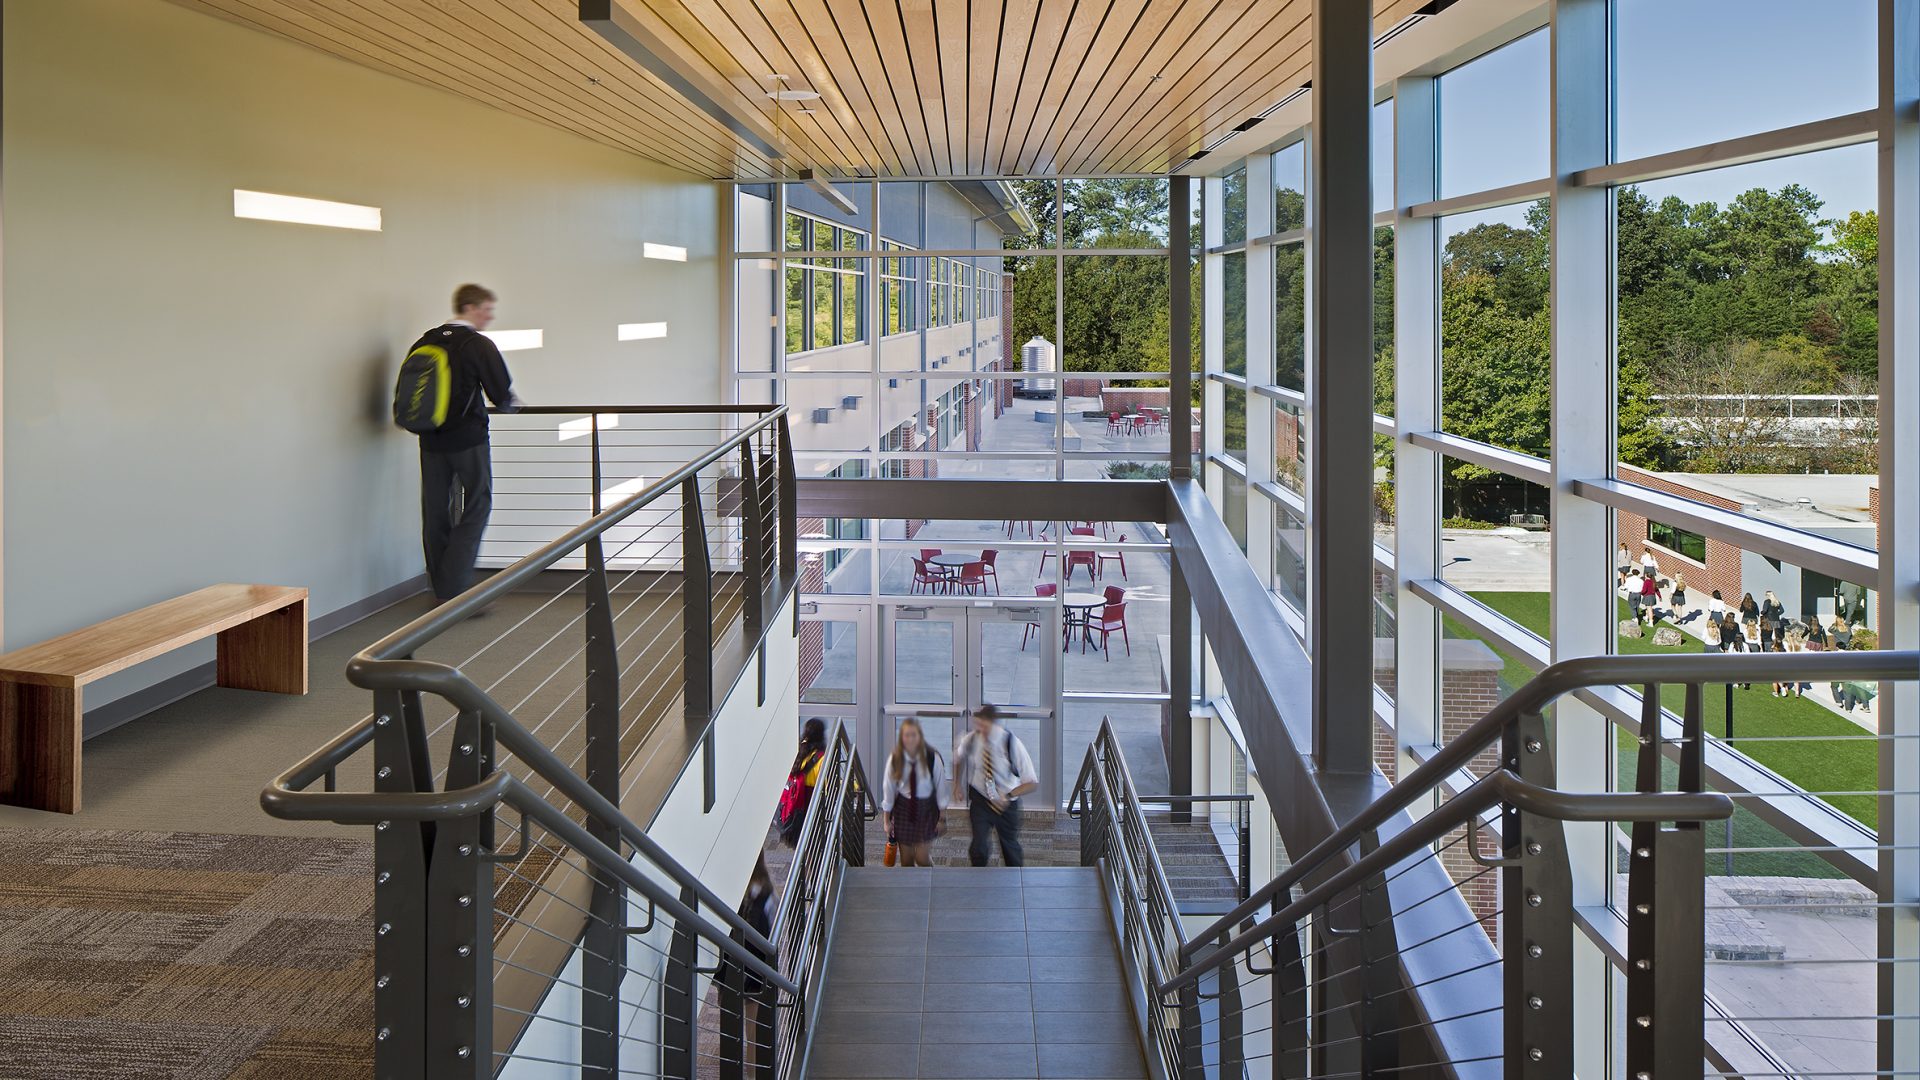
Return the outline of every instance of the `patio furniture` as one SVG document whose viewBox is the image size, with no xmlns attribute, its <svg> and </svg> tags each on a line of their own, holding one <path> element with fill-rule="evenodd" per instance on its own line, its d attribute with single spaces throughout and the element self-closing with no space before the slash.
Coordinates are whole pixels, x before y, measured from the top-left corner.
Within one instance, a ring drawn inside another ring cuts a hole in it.
<svg viewBox="0 0 1920 1080">
<path fill-rule="evenodd" d="M 995 595 L 1000 594 L 1000 588 L 996 564 L 998 549 L 986 549 L 981 552 L 980 561 L 984 566 L 986 576 L 992 579 Z"/>
<path fill-rule="evenodd" d="M 1064 557 L 1064 580 L 1070 583 L 1075 567 L 1083 566 L 1088 570 L 1090 582 L 1097 580 L 1097 562 L 1096 553 L 1092 550 L 1069 550 Z"/>
<path fill-rule="evenodd" d="M 1124 551 L 1117 551 L 1112 553 L 1102 552 L 1096 552 L 1098 562 L 1097 569 L 1100 576 L 1104 576 L 1104 564 L 1109 561 L 1118 561 L 1124 581 L 1128 578 L 1124 558 Z M 1127 540 L 1127 534 L 1123 533 L 1119 537 L 1118 542 L 1124 544 Z"/>
<path fill-rule="evenodd" d="M 955 592 L 964 590 L 970 594 L 977 595 L 984 590 L 985 581 L 984 564 L 976 560 L 963 565 L 953 580 Z"/>
<path fill-rule="evenodd" d="M 1125 600 L 1126 592 L 1122 587 L 1108 585 L 1103 592 L 1105 603 L 1109 605 L 1120 603 Z"/>
<path fill-rule="evenodd" d="M 1130 433 L 1136 435 L 1144 435 L 1148 433 L 1153 422 L 1151 414 L 1135 414 L 1132 419 Z"/>
<path fill-rule="evenodd" d="M 1110 660 L 1109 642 L 1111 633 L 1117 631 L 1122 633 L 1126 654 L 1130 656 L 1130 641 L 1127 634 L 1125 618 L 1126 602 L 1105 605 L 1098 619 L 1088 621 L 1083 627 L 1083 653 L 1086 644 L 1094 633 L 1100 634 L 1100 645 L 1106 659 Z"/>
<path fill-rule="evenodd" d="M 1127 421 L 1129 417 L 1116 410 L 1108 413 L 1107 433 L 1110 435 L 1127 433 Z"/>
<path fill-rule="evenodd" d="M 1035 586 L 1034 593 L 1036 597 L 1050 598 L 1056 595 L 1059 587 L 1053 583 L 1046 583 Z M 1023 652 L 1031 634 L 1041 629 L 1041 624 L 1036 621 L 1028 621 L 1025 626 L 1021 647 Z"/>
<path fill-rule="evenodd" d="M 1081 635 L 1084 645 L 1088 627 L 1094 611 L 1107 606 L 1103 594 L 1087 592 L 1068 592 L 1062 598 L 1063 620 L 1063 651 L 1070 646 L 1076 630 Z"/>
<path fill-rule="evenodd" d="M 924 559 L 915 556 L 913 560 L 914 568 L 914 575 L 910 592 L 919 593 L 924 585 L 927 592 L 944 592 L 952 579 L 944 570 L 936 571 L 930 568 Z"/>
</svg>

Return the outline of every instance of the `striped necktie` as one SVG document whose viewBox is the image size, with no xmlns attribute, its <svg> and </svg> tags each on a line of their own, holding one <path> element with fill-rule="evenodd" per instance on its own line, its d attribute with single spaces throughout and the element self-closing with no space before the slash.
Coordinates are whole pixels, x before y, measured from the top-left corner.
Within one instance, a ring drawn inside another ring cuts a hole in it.
<svg viewBox="0 0 1920 1080">
<path fill-rule="evenodd" d="M 984 792 L 990 800 L 996 797 L 996 774 L 992 741 L 989 736 L 983 740 L 983 764 L 986 787 Z"/>
</svg>

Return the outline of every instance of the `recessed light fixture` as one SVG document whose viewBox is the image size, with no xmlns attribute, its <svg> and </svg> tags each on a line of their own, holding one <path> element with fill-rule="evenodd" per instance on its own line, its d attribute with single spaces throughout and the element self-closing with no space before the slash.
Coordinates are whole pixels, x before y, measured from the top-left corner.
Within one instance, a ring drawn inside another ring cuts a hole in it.
<svg viewBox="0 0 1920 1080">
<path fill-rule="evenodd" d="M 627 341 L 666 338 L 668 330 L 666 322 L 625 323 L 618 326 L 617 336 L 619 341 Z"/>
<path fill-rule="evenodd" d="M 781 89 L 768 93 L 769 98 L 781 101 L 811 101 L 818 100 L 821 96 L 817 91 L 802 89 Z"/>
<path fill-rule="evenodd" d="M 536 349 L 543 348 L 544 329 L 499 330 L 482 331 L 483 334 L 491 339 L 499 350 L 503 352 Z"/>
<path fill-rule="evenodd" d="M 382 231 L 381 209 L 377 207 L 240 189 L 234 189 L 234 216 L 240 218 L 368 231 Z"/>
<path fill-rule="evenodd" d="M 643 242 L 643 258 L 671 261 L 682 262 L 687 261 L 687 251 L 686 247 L 648 242 Z"/>
</svg>

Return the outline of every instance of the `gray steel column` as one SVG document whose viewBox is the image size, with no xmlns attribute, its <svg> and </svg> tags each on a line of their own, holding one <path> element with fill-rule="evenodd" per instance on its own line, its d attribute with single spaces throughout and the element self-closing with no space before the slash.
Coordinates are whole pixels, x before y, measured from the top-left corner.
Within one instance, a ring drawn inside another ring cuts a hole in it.
<svg viewBox="0 0 1920 1080">
<path fill-rule="evenodd" d="M 621 798 L 620 769 L 620 667 L 602 544 L 598 536 L 586 542 L 585 610 L 583 614 L 585 683 L 584 748 L 585 777 L 594 790 L 618 805 Z M 626 891 L 624 885 L 609 875 L 596 872 L 589 901 L 590 917 L 583 936 L 581 1061 L 583 1074 L 614 1077 L 621 1071 L 620 998 L 626 963 L 625 938 L 621 928 L 626 921 Z M 622 843 L 615 824 L 591 816 L 585 824 L 595 839 L 618 851 Z"/>
<path fill-rule="evenodd" d="M 1309 434 L 1309 629 L 1312 645 L 1314 759 L 1322 770 L 1364 773 L 1372 768 L 1371 682 L 1373 626 L 1371 605 L 1355 601 L 1372 593 L 1371 510 L 1373 404 L 1371 122 L 1373 99 L 1372 6 L 1345 0 L 1315 0 L 1313 27 L 1313 142 L 1309 247 L 1312 339 L 1309 361 L 1309 400 L 1314 412 Z"/>
<path fill-rule="evenodd" d="M 1195 650 L 1193 644 L 1194 617 L 1192 597 L 1177 559 L 1169 558 L 1170 643 L 1169 698 L 1170 721 L 1168 759 L 1170 794 L 1188 795 L 1193 793 L 1193 749 L 1192 712 Z M 1175 809 L 1175 819 L 1183 823 L 1190 820 L 1190 806 Z"/>
<path fill-rule="evenodd" d="M 1879 410 L 1880 486 L 1878 616 L 1882 648 L 1911 649 L 1920 643 L 1920 460 L 1915 453 L 1920 437 L 1920 114 L 1920 0 L 1881 0 L 1879 27 L 1880 82 L 1879 213 Z M 1910 905 L 1920 898 L 1920 852 L 1915 852 L 1915 825 L 1920 815 L 1920 686 L 1910 682 L 1881 685 L 1879 721 L 1883 741 L 1878 787 L 1898 794 L 1880 797 L 1880 901 Z M 1910 908 L 1881 907 L 1879 915 L 1878 1015 L 1904 1018 L 1879 1022 L 1879 1068 L 1898 1073 L 1920 1069 L 1920 941 L 1920 928 Z"/>
<path fill-rule="evenodd" d="M 1170 321 L 1171 325 L 1169 390 L 1170 474 L 1175 480 L 1192 476 L 1192 440 L 1191 259 L 1191 178 L 1174 174 L 1170 179 L 1169 206 L 1170 254 Z"/>
</svg>

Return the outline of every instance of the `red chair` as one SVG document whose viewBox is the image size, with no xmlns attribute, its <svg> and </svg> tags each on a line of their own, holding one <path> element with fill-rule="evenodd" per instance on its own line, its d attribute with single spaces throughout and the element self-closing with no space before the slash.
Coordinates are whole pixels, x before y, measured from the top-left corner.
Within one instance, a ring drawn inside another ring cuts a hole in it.
<svg viewBox="0 0 1920 1080">
<path fill-rule="evenodd" d="M 1001 592 L 996 567 L 997 549 L 984 549 L 981 554 L 981 562 L 985 569 L 985 575 L 992 579 L 995 593 L 997 595 Z"/>
<path fill-rule="evenodd" d="M 915 557 L 913 561 L 914 567 L 914 574 L 911 591 L 917 593 L 925 586 L 927 592 L 944 592 L 952 579 L 943 572 L 936 572 L 930 569 L 924 559 Z"/>
<path fill-rule="evenodd" d="M 971 594 L 976 594 L 983 591 L 986 579 L 985 566 L 983 562 L 975 561 L 964 564 L 958 577 L 953 583 L 957 589 L 964 590 Z"/>
<path fill-rule="evenodd" d="M 1034 593 L 1035 597 L 1052 597 L 1057 594 L 1058 586 L 1052 583 L 1046 583 L 1035 586 Z M 1041 623 L 1034 621 L 1028 621 L 1023 632 L 1021 650 L 1024 651 L 1031 634 L 1041 629 Z"/>
<path fill-rule="evenodd" d="M 1127 434 L 1127 425 L 1125 419 L 1120 411 L 1116 410 L 1110 412 L 1108 416 L 1108 434 Z"/>
<path fill-rule="evenodd" d="M 1104 589 L 1104 600 L 1107 605 L 1119 604 L 1125 600 L 1125 590 L 1118 586 L 1109 586 Z"/>
<path fill-rule="evenodd" d="M 1065 581 L 1071 583 L 1073 571 L 1076 566 L 1084 566 L 1089 571 L 1089 582 L 1097 580 L 1097 554 L 1091 550 L 1069 550 L 1065 556 L 1063 565 Z"/>
<path fill-rule="evenodd" d="M 1130 640 L 1127 635 L 1125 616 L 1126 603 L 1108 603 L 1099 618 L 1088 622 L 1085 627 L 1085 631 L 1088 635 L 1100 633 L 1100 644 L 1105 658 L 1110 661 L 1109 639 L 1112 632 L 1117 631 L 1122 633 L 1126 654 L 1130 657 Z M 1085 650 L 1085 639 L 1083 639 L 1083 654 Z"/>
<path fill-rule="evenodd" d="M 1098 552 L 1097 555 L 1099 572 L 1103 577 L 1105 561 L 1117 561 L 1124 580 L 1128 578 L 1122 550 L 1114 553 Z M 1118 542 L 1124 544 L 1127 540 L 1127 534 L 1121 533 Z"/>
<path fill-rule="evenodd" d="M 930 560 L 942 554 L 942 549 L 934 548 L 922 548 L 920 551 L 920 557 L 924 560 Z"/>
</svg>

